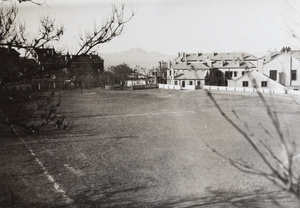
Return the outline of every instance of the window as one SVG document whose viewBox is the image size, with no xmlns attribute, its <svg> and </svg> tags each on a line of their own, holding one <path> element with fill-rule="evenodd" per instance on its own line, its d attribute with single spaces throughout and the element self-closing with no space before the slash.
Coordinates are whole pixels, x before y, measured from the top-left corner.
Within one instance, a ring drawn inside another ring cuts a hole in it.
<svg viewBox="0 0 300 208">
<path fill-rule="evenodd" d="M 237 77 L 237 71 L 234 71 L 234 77 Z"/>
<path fill-rule="evenodd" d="M 199 86 L 200 85 L 200 81 L 197 81 L 197 85 Z"/>
<path fill-rule="evenodd" d="M 178 81 L 175 81 L 175 85 L 178 85 Z"/>
<path fill-rule="evenodd" d="M 170 69 L 169 74 L 171 77 L 171 71 Z"/>
<path fill-rule="evenodd" d="M 270 77 L 271 79 L 276 81 L 277 79 L 277 70 L 270 70 Z"/>
<path fill-rule="evenodd" d="M 242 76 L 246 73 L 243 71 L 242 74 Z"/>
<path fill-rule="evenodd" d="M 292 70 L 291 79 L 292 80 L 297 80 L 297 70 Z"/>
<path fill-rule="evenodd" d="M 231 71 L 226 71 L 225 74 L 226 79 L 227 78 L 231 78 L 233 76 L 233 72 Z"/>
<path fill-rule="evenodd" d="M 261 83 L 261 87 L 267 87 L 267 81 L 262 81 Z"/>
<path fill-rule="evenodd" d="M 192 85 L 193 85 L 193 81 L 190 81 L 189 84 Z"/>
<path fill-rule="evenodd" d="M 248 87 L 248 81 L 243 81 L 243 87 Z"/>
</svg>

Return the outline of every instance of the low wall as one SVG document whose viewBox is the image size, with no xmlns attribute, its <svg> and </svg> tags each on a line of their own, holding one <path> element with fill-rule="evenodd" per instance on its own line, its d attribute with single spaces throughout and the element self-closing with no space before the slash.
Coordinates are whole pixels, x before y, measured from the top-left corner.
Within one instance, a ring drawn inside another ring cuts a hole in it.
<svg viewBox="0 0 300 208">
<path fill-rule="evenodd" d="M 158 84 L 158 87 L 162 89 L 167 89 L 182 90 L 180 89 L 192 90 L 201 89 L 201 87 L 197 85 L 198 86 L 192 85 L 187 85 L 184 87 L 179 86 L 181 85 L 177 85 L 163 84 Z"/>
<path fill-rule="evenodd" d="M 233 91 L 242 92 L 254 92 L 258 91 L 262 93 L 266 93 L 283 94 L 300 95 L 300 91 L 296 90 L 276 89 L 260 88 L 258 89 L 246 87 L 233 87 L 219 86 L 215 86 L 205 85 L 204 84 L 203 89 L 210 90 Z M 170 89 L 177 90 L 186 89 L 190 90 L 201 89 L 200 86 L 196 86 L 188 85 L 184 87 L 184 88 L 178 85 L 160 84 L 158 84 L 158 88 L 163 89 Z"/>
<path fill-rule="evenodd" d="M 136 90 L 147 89 L 152 89 L 157 88 L 159 87 L 155 84 L 151 84 L 153 85 L 134 85 L 132 86 L 132 90 Z"/>
<path fill-rule="evenodd" d="M 196 90 L 196 86 L 192 85 L 187 85 L 184 87 L 181 88 L 183 89 L 192 90 Z"/>
<path fill-rule="evenodd" d="M 18 84 L 14 85 L 11 85 L 5 86 L 4 85 L 3 90 L 8 91 L 31 91 L 32 89 L 32 85 L 30 84 Z"/>
<path fill-rule="evenodd" d="M 181 86 L 177 85 L 162 84 L 158 84 L 158 87 L 161 89 L 168 89 L 181 90 Z"/>
<path fill-rule="evenodd" d="M 230 91 L 247 92 L 255 92 L 257 91 L 263 93 L 268 93 L 281 94 L 285 94 L 300 95 L 300 91 L 293 90 L 277 89 L 260 88 L 258 89 L 246 87 L 243 88 L 239 87 L 234 87 L 216 86 L 212 86 L 207 85 L 203 86 L 203 89 L 212 90 Z"/>
</svg>

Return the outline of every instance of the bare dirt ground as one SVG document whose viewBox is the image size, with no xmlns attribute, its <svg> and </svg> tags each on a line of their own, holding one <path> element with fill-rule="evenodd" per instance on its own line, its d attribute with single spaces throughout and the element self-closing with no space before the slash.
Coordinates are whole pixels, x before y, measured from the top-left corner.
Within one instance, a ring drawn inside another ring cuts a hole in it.
<svg viewBox="0 0 300 208">
<path fill-rule="evenodd" d="M 243 138 L 221 115 L 203 90 L 193 91 L 169 91 L 156 89 L 141 91 L 106 91 L 88 90 L 82 94 L 78 91 L 66 91 L 62 93 L 62 112 L 75 121 L 72 131 L 58 131 L 52 128 L 34 137 L 28 137 L 20 131 L 18 136 L 11 135 L 10 131 L 0 125 L 0 207 L 200 207 L 276 207 L 276 202 L 285 207 L 298 207 L 296 200 L 280 190 L 264 178 L 239 172 L 210 150 L 207 145 L 216 149 L 225 156 L 234 159 L 242 158 L 264 169 L 262 162 Z M 213 95 L 219 104 L 231 118 L 256 137 L 264 140 L 280 154 L 280 148 L 275 130 L 272 126 L 262 101 L 253 93 L 220 92 L 216 90 Z M 299 113 L 300 98 L 287 95 L 266 95 L 265 96 L 269 104 L 274 105 L 280 119 L 282 130 L 287 138 L 298 138 L 300 131 L 298 124 L 300 120 Z M 261 126 L 268 130 L 269 136 Z M 236 111 L 236 117 L 232 111 Z"/>
</svg>

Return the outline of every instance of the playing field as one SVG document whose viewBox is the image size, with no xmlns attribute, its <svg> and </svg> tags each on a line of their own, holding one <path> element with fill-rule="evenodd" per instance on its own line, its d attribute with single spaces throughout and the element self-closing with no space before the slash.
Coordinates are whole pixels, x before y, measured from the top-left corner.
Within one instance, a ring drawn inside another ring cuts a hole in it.
<svg viewBox="0 0 300 208">
<path fill-rule="evenodd" d="M 71 131 L 48 130 L 35 137 L 29 137 L 21 134 L 17 137 L 11 135 L 5 129 L 1 128 L 0 167 L 0 194 L 0 207 L 147 207 L 273 207 L 274 198 L 285 206 L 292 208 L 294 200 L 280 191 L 270 182 L 261 176 L 249 175 L 238 171 L 207 147 L 207 145 L 217 150 L 225 157 L 244 160 L 262 169 L 266 168 L 257 155 L 239 132 L 226 121 L 204 90 L 190 91 L 172 91 L 155 89 L 138 91 L 103 91 L 91 90 L 80 93 L 80 91 L 66 91 L 62 93 L 62 113 L 75 122 Z M 264 102 L 254 93 L 245 93 L 212 91 L 213 96 L 226 114 L 251 136 L 263 140 L 280 154 L 281 147 L 278 141 L 278 137 L 264 106 Z M 266 100 L 278 114 L 281 125 L 281 130 L 287 138 L 297 138 L 300 134 L 299 124 L 300 120 L 299 113 L 300 98 L 287 95 L 273 95 L 265 94 Z"/>
</svg>

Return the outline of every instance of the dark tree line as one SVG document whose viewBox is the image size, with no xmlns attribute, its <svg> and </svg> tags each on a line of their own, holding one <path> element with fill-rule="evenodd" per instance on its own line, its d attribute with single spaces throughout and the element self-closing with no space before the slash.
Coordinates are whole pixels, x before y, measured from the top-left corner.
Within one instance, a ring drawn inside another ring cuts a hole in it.
<svg viewBox="0 0 300 208">
<path fill-rule="evenodd" d="M 34 56 L 39 49 L 49 48 L 55 42 L 60 41 L 66 28 L 61 24 L 57 24 L 55 19 L 47 16 L 41 17 L 38 31 L 38 35 L 34 36 L 27 31 L 25 23 L 21 24 L 17 21 L 18 13 L 18 4 L 20 3 L 33 3 L 38 5 L 36 9 L 41 5 L 47 2 L 41 3 L 29 0 L 20 0 L 18 3 L 8 0 L 0 4 L 0 62 L 1 66 L 0 71 L 0 123 L 13 128 L 17 126 L 27 129 L 31 132 L 35 132 L 39 131 L 45 126 L 49 124 L 54 124 L 59 128 L 66 128 L 66 120 L 64 116 L 58 114 L 58 109 L 61 104 L 61 99 L 58 93 L 49 92 L 41 95 L 36 92 L 22 92 L 6 90 L 6 86 L 22 83 L 27 80 L 31 80 L 36 77 L 42 79 L 50 73 L 42 73 L 40 68 L 36 67 L 29 67 L 29 56 Z M 108 19 L 104 20 L 101 26 L 95 26 L 94 31 L 87 31 L 79 37 L 80 43 L 80 47 L 76 54 L 77 56 L 89 54 L 94 47 L 110 41 L 122 34 L 125 25 L 134 15 L 133 11 L 127 16 L 125 10 L 125 5 L 117 6 L 112 4 L 112 9 Z M 57 59 L 49 70 L 60 70 L 71 62 L 66 63 L 59 58 L 62 54 L 56 54 Z M 18 50 L 25 50 L 25 56 L 20 60 Z"/>
</svg>

